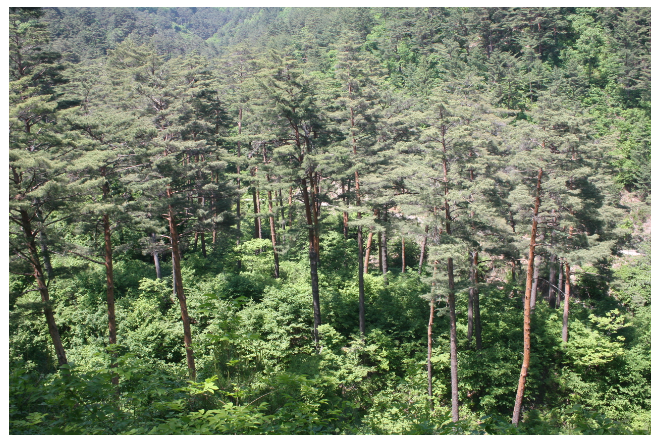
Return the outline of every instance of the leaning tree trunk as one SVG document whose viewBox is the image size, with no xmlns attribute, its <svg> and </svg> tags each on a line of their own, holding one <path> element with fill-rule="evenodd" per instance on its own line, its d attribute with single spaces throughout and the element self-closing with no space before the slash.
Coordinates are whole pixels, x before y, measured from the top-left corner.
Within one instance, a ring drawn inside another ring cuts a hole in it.
<svg viewBox="0 0 657 439">
<path fill-rule="evenodd" d="M 271 240 L 273 249 L 274 263 L 274 276 L 277 280 L 280 275 L 279 260 L 276 244 L 276 239 L 275 220 L 273 210 L 272 192 L 268 191 L 269 212 L 270 228 Z M 268 182 L 269 180 L 269 176 L 267 176 Z"/>
<path fill-rule="evenodd" d="M 49 281 L 54 279 L 54 271 L 51 264 L 50 253 L 48 249 L 48 238 L 45 231 L 45 226 L 39 231 L 39 243 L 41 248 L 41 252 L 43 259 L 43 264 L 46 270 L 47 275 Z M 40 211 L 37 210 L 36 214 L 36 218 L 41 222 L 41 216 Z"/>
<path fill-rule="evenodd" d="M 563 342 L 568 342 L 568 327 L 569 307 L 569 303 L 571 287 L 570 276 L 570 270 L 569 263 L 565 262 L 565 283 L 564 306 L 563 320 L 562 333 L 562 338 Z"/>
<path fill-rule="evenodd" d="M 534 267 L 534 260 L 537 230 L 537 216 L 541 200 L 540 196 L 541 182 L 543 171 L 541 167 L 538 174 L 537 191 L 533 213 L 527 270 L 525 294 L 523 331 L 524 337 L 523 359 L 512 420 L 513 425 L 517 426 L 519 421 L 521 407 L 524 394 L 527 374 L 530 360 L 531 308 L 530 302 Z"/>
<path fill-rule="evenodd" d="M 318 255 L 315 236 L 316 232 L 311 211 L 313 208 L 311 204 L 314 200 L 310 199 L 306 178 L 302 180 L 302 192 L 305 208 L 308 231 L 309 247 L 309 256 L 311 276 L 311 284 L 313 303 L 314 326 L 313 330 L 314 340 L 317 350 L 319 346 L 319 335 L 318 328 L 321 324 L 320 299 L 318 281 Z"/>
<path fill-rule="evenodd" d="M 28 212 L 20 208 L 21 219 L 21 223 L 29 252 L 30 262 L 34 271 L 34 275 L 41 298 L 44 305 L 44 313 L 51 338 L 60 367 L 67 363 L 67 359 L 57 326 L 54 319 L 54 314 L 50 302 L 48 288 L 45 282 L 35 240 L 35 235 L 32 231 L 32 225 L 29 218 Z"/>
<path fill-rule="evenodd" d="M 180 258 L 181 257 L 178 244 L 179 239 L 172 205 L 170 204 L 168 208 L 168 218 L 171 238 L 173 270 L 175 290 L 180 305 L 182 322 L 183 322 L 184 341 L 186 353 L 187 363 L 190 377 L 194 382 L 196 379 L 196 373 L 194 355 L 192 348 L 191 328 L 189 315 L 187 310 L 186 297 L 184 293 L 181 273 Z M 167 194 L 170 199 L 171 196 L 171 190 L 167 189 Z"/>
</svg>

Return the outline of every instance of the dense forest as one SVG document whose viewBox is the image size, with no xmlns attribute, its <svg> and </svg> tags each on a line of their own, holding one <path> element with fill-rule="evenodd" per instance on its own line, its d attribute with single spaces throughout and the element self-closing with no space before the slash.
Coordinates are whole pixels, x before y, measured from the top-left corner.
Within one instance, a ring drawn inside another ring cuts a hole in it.
<svg viewBox="0 0 657 439">
<path fill-rule="evenodd" d="M 650 32 L 650 8 L 490 8 L 9 8 L 9 433 L 20 434 L 650 434 L 651 387 L 650 310 Z"/>
</svg>

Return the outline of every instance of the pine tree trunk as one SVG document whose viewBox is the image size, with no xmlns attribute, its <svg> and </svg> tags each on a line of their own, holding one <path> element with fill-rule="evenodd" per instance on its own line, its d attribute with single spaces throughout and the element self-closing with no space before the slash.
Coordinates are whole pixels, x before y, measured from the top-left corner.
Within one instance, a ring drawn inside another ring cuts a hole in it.
<svg viewBox="0 0 657 439">
<path fill-rule="evenodd" d="M 291 186 L 289 189 L 288 205 L 289 215 L 289 221 L 290 227 L 293 223 L 293 218 L 292 199 L 292 195 L 293 189 Z"/>
<path fill-rule="evenodd" d="M 468 312 L 468 317 L 467 336 L 468 344 L 470 346 L 474 330 L 474 303 L 475 277 L 474 252 L 471 255 L 471 259 L 470 276 L 471 285 L 469 288 L 468 305 L 467 314 Z"/>
<path fill-rule="evenodd" d="M 359 327 L 362 339 L 365 335 L 365 305 L 364 282 L 364 272 L 363 249 L 363 239 L 362 226 L 358 225 L 357 229 L 358 251 L 358 269 L 359 291 Z"/>
<path fill-rule="evenodd" d="M 419 263 L 418 274 L 420 274 L 421 276 L 423 264 L 426 252 L 426 248 L 428 237 L 428 226 L 425 226 L 425 234 L 422 242 L 420 254 Z"/>
<path fill-rule="evenodd" d="M 563 342 L 568 342 L 568 328 L 569 306 L 569 302 L 571 289 L 570 272 L 569 262 L 564 262 L 565 270 L 565 283 L 564 306 L 563 318 L 562 333 L 562 338 Z"/>
<path fill-rule="evenodd" d="M 555 302 L 555 309 L 559 309 L 561 301 L 561 293 L 563 290 L 563 265 L 561 261 L 562 260 L 559 260 L 558 267 L 558 289 Z"/>
<path fill-rule="evenodd" d="M 541 260 L 540 256 L 536 255 L 535 257 L 533 275 L 531 292 L 530 299 L 530 307 L 532 311 L 535 307 L 537 296 L 537 291 L 539 272 Z"/>
<path fill-rule="evenodd" d="M 530 359 L 531 309 L 530 303 L 534 266 L 534 260 L 537 230 L 537 218 L 541 200 L 540 196 L 541 182 L 543 171 L 541 168 L 538 173 L 537 190 L 533 214 L 527 270 L 524 309 L 524 321 L 523 328 L 524 340 L 523 359 L 512 420 L 513 425 L 517 426 L 519 421 L 522 402 L 524 395 L 526 380 Z"/>
<path fill-rule="evenodd" d="M 45 231 L 45 224 L 39 232 L 39 242 L 41 249 L 41 253 L 43 260 L 43 264 L 46 270 L 47 275 L 49 280 L 54 279 L 54 273 L 51 262 L 49 250 L 47 245 L 48 241 L 47 235 Z M 36 217 L 39 222 L 42 222 L 42 219 L 40 210 L 36 210 Z"/>
<path fill-rule="evenodd" d="M 318 281 L 318 255 L 316 247 L 315 228 L 311 211 L 313 208 L 311 204 L 314 200 L 310 199 L 306 178 L 302 179 L 302 193 L 305 207 L 308 230 L 309 248 L 309 254 L 311 277 L 311 285 L 313 302 L 314 327 L 313 331 L 316 350 L 319 346 L 319 337 L 318 328 L 321 324 L 320 299 Z"/>
<path fill-rule="evenodd" d="M 384 227 L 386 227 L 380 236 L 381 236 L 380 254 L 381 256 L 381 269 L 383 276 L 385 285 L 388 285 L 388 279 L 387 274 L 388 270 L 388 266 L 387 237 L 387 229 L 388 211 L 386 206 L 384 214 Z"/>
<path fill-rule="evenodd" d="M 155 251 L 153 251 L 152 256 L 153 254 L 155 268 L 156 270 L 156 277 L 157 279 L 161 279 L 161 268 L 159 256 L 159 252 Z M 151 240 L 152 244 L 157 242 L 155 233 L 151 233 Z"/>
<path fill-rule="evenodd" d="M 34 275 L 41 298 L 44 305 L 44 313 L 51 338 L 58 361 L 59 366 L 67 364 L 67 360 L 65 352 L 54 317 L 54 313 L 50 304 L 48 288 L 44 280 L 43 272 L 40 261 L 35 241 L 35 236 L 32 230 L 28 212 L 20 208 L 22 228 L 25 236 L 30 258 L 30 262 L 34 271 Z"/>
<path fill-rule="evenodd" d="M 241 141 L 237 141 L 237 153 L 238 159 L 236 167 L 237 175 L 237 189 L 238 193 L 237 197 L 236 210 L 237 221 L 236 226 L 236 232 L 237 236 L 236 241 L 236 245 L 238 249 L 241 244 L 241 192 L 240 194 L 241 186 L 241 166 L 240 162 L 241 156 Z M 241 135 L 242 127 L 243 109 L 240 107 L 238 111 L 238 135 Z M 242 261 L 238 257 L 237 264 L 237 272 L 240 273 L 242 266 Z M 216 225 L 213 234 L 213 244 L 215 243 L 216 237 Z"/>
<path fill-rule="evenodd" d="M 367 244 L 365 254 L 365 258 L 363 271 L 366 275 L 368 272 L 369 263 L 373 236 L 373 231 L 368 234 Z"/>
<path fill-rule="evenodd" d="M 279 188 L 277 197 L 279 205 L 280 210 L 279 215 L 279 221 L 283 230 L 285 230 L 286 226 L 285 215 L 284 205 L 282 195 L 282 190 L 280 189 Z M 284 240 L 281 241 L 284 242 Z"/>
<path fill-rule="evenodd" d="M 276 245 L 276 237 L 275 222 L 273 212 L 273 204 L 272 195 L 271 191 L 268 191 L 269 211 L 270 227 L 270 231 L 273 250 L 274 262 L 274 276 L 277 280 L 280 274 L 279 261 Z M 267 176 L 268 182 L 269 180 L 269 176 Z"/>
<path fill-rule="evenodd" d="M 348 240 L 348 214 L 345 210 L 343 213 L 343 235 L 346 241 L 347 238 Z M 345 197 L 345 201 L 346 199 L 346 191 L 343 183 L 342 185 L 342 193 Z"/>
<path fill-rule="evenodd" d="M 427 329 L 428 338 L 427 345 L 427 372 L 428 384 L 427 388 L 429 399 L 429 403 L 430 409 L 433 413 L 434 407 L 433 397 L 432 382 L 432 363 L 431 359 L 432 355 L 432 333 L 434 313 L 434 307 L 435 299 L 432 295 L 430 302 L 430 312 L 429 321 Z"/>
<path fill-rule="evenodd" d="M 203 232 L 200 233 L 201 245 L 201 249 L 203 258 L 207 258 L 206 244 L 205 241 L 205 233 Z"/>
<path fill-rule="evenodd" d="M 381 237 L 381 232 L 377 232 L 378 255 L 378 263 L 379 271 L 383 272 L 382 259 L 382 247 L 383 249 Z"/>
<path fill-rule="evenodd" d="M 261 220 L 258 215 L 260 214 L 258 190 L 255 187 L 253 190 L 253 201 L 255 218 L 254 219 L 254 238 L 258 239 L 262 239 Z"/>
<path fill-rule="evenodd" d="M 551 308 L 555 308 L 556 301 L 555 300 L 555 293 L 556 271 L 556 255 L 552 254 L 550 257 L 549 287 L 548 300 L 549 305 Z"/>
<path fill-rule="evenodd" d="M 117 338 L 117 330 L 115 312 L 115 302 L 114 291 L 113 268 L 111 238 L 111 232 L 109 220 L 109 217 L 106 213 L 103 217 L 104 232 L 105 250 L 105 262 L 106 272 L 107 294 L 108 317 L 109 339 L 109 344 L 112 345 L 116 344 Z M 112 384 L 117 385 L 119 381 L 118 375 L 112 375 Z M 118 364 L 112 364 L 111 367 L 116 367 Z"/>
<path fill-rule="evenodd" d="M 172 257 L 175 291 L 180 304 L 182 323 L 183 321 L 184 341 L 187 360 L 187 364 L 191 380 L 196 381 L 196 373 L 194 356 L 192 348 L 192 344 L 190 320 L 188 313 L 185 294 L 184 294 L 181 271 L 180 260 L 181 255 L 179 250 L 178 243 L 179 239 L 172 205 L 168 206 L 168 218 L 171 238 L 172 252 Z M 171 196 L 171 190 L 167 189 L 167 194 L 170 199 Z"/>
<path fill-rule="evenodd" d="M 452 417 L 452 421 L 455 422 L 459 420 L 458 384 L 458 372 L 457 351 L 455 298 L 453 268 L 453 258 L 447 258 L 448 274 L 448 287 L 449 285 L 448 301 L 450 317 L 450 352 L 451 374 Z"/>
<path fill-rule="evenodd" d="M 401 272 L 404 273 L 405 273 L 405 268 L 406 264 L 405 259 L 405 241 L 403 236 L 401 239 L 401 244 L 402 246 L 401 251 L 402 267 Z"/>
<path fill-rule="evenodd" d="M 449 289 L 448 296 L 448 302 L 450 317 L 450 351 L 451 373 L 452 414 L 452 421 L 455 422 L 459 420 L 458 383 L 457 341 L 456 334 L 456 319 L 455 302 L 454 279 L 453 258 L 447 257 L 447 263 L 448 285 Z M 442 142 L 444 155 L 442 160 L 443 168 L 443 176 L 445 200 L 444 202 L 445 218 L 445 230 L 448 235 L 451 235 L 451 222 L 450 207 L 447 196 L 449 192 L 448 183 L 448 171 L 446 155 L 447 154 L 446 147 L 447 144 L 444 137 L 445 130 L 443 128 L 443 137 Z"/>
<path fill-rule="evenodd" d="M 479 300 L 479 290 L 477 287 L 478 281 L 478 253 L 476 250 L 473 257 L 474 279 L 475 286 L 474 289 L 474 298 L 473 303 L 474 319 L 475 333 L 476 349 L 481 351 L 482 347 L 482 329 L 480 313 Z"/>
<path fill-rule="evenodd" d="M 319 196 L 319 183 L 320 177 L 318 172 L 315 172 L 315 176 L 310 178 L 311 188 L 312 194 L 311 201 L 313 226 L 314 230 L 314 237 L 315 243 L 314 247 L 316 252 L 316 263 L 319 267 L 320 259 L 320 253 L 319 230 L 320 207 Z"/>
</svg>

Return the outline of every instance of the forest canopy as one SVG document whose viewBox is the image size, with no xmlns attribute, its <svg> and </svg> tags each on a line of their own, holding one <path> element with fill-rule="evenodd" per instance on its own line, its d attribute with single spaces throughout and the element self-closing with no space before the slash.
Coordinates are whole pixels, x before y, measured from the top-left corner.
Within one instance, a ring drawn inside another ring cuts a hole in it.
<svg viewBox="0 0 657 439">
<path fill-rule="evenodd" d="M 651 401 L 650 297 L 651 113 L 650 8 L 291 8 L 167 8 L 11 8 L 9 15 L 9 432 L 20 434 L 650 434 Z"/>
</svg>

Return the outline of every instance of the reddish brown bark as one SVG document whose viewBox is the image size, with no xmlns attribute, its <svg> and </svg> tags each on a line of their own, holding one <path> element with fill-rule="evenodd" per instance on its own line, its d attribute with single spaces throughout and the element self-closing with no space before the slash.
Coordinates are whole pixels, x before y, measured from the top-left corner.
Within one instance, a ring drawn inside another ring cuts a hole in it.
<svg viewBox="0 0 657 439">
<path fill-rule="evenodd" d="M 273 249 L 274 263 L 274 277 L 278 279 L 280 274 L 279 261 L 276 244 L 276 238 L 275 221 L 273 213 L 273 207 L 272 192 L 268 191 L 269 212 L 270 228 L 271 240 Z M 269 181 L 269 176 L 267 176 L 267 177 Z"/>
<path fill-rule="evenodd" d="M 366 247 L 364 264 L 363 271 L 366 275 L 368 272 L 369 262 L 370 258 L 372 242 L 373 238 L 373 232 L 370 232 L 368 235 L 367 243 Z"/>
<path fill-rule="evenodd" d="M 306 215 L 306 219 L 308 228 L 309 250 L 309 255 L 311 274 L 311 285 L 313 301 L 314 325 L 313 331 L 316 348 L 318 348 L 319 340 L 318 326 L 321 325 L 320 301 L 318 281 L 318 254 L 316 244 L 316 232 L 312 214 L 312 207 L 306 179 L 304 178 L 301 186 Z"/>
<path fill-rule="evenodd" d="M 168 207 L 168 219 L 170 231 L 170 236 L 172 248 L 172 254 L 173 270 L 175 286 L 175 290 L 180 306 L 183 325 L 184 339 L 188 369 L 191 380 L 196 381 L 196 374 L 194 354 L 192 348 L 191 326 L 186 301 L 186 297 L 184 293 L 182 279 L 180 261 L 181 256 L 178 244 L 179 239 L 173 207 L 170 203 Z M 171 199 L 172 193 L 170 187 L 167 191 L 167 196 Z"/>
<path fill-rule="evenodd" d="M 562 338 L 563 342 L 568 342 L 568 328 L 569 306 L 569 302 L 571 287 L 570 275 L 570 271 L 569 262 L 564 262 L 565 270 L 565 282 L 564 305 L 563 321 L 562 332 Z"/>
<path fill-rule="evenodd" d="M 434 309 L 435 299 L 432 295 L 430 302 L 430 313 L 428 325 L 427 330 L 428 337 L 427 346 L 427 371 L 428 385 L 427 389 L 429 398 L 429 402 L 430 410 L 433 411 L 434 407 L 433 399 L 432 378 L 432 364 L 431 360 L 432 354 L 432 333 L 434 314 Z"/>
<path fill-rule="evenodd" d="M 527 376 L 530 360 L 530 345 L 531 323 L 531 295 L 534 267 L 534 260 L 536 241 L 538 218 L 538 212 L 541 200 L 540 194 L 543 171 L 541 168 L 538 173 L 537 190 L 533 212 L 529 251 L 525 292 L 524 313 L 523 337 L 524 341 L 523 359 L 512 420 L 513 425 L 517 426 L 520 416 L 520 411 L 524 394 Z"/>
<path fill-rule="evenodd" d="M 67 364 L 67 360 L 66 355 L 54 317 L 54 313 L 50 304 L 49 292 L 44 277 L 35 241 L 35 234 L 32 230 L 32 225 L 28 213 L 24 209 L 20 209 L 21 219 L 21 223 L 26 240 L 29 253 L 29 259 L 34 271 L 34 275 L 41 298 L 44 305 L 44 313 L 51 338 L 54 347 L 58 362 L 60 366 Z"/>
</svg>

